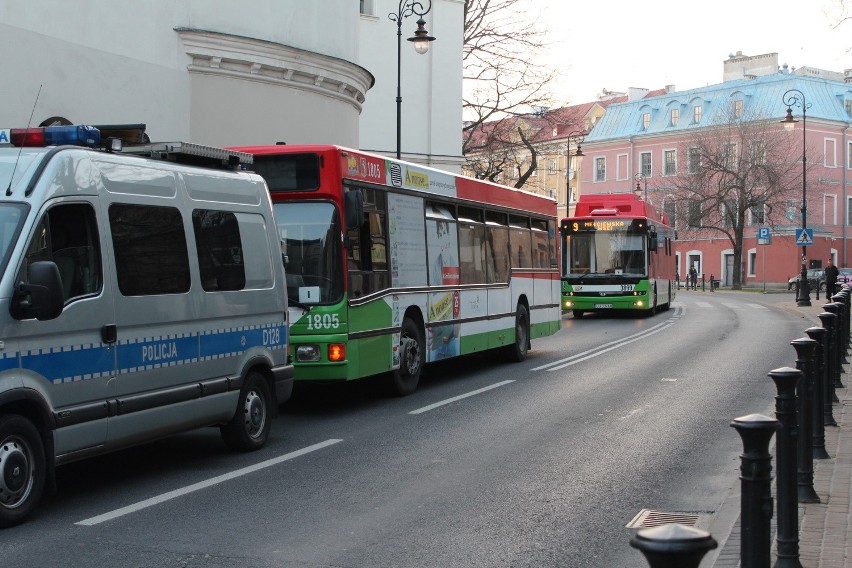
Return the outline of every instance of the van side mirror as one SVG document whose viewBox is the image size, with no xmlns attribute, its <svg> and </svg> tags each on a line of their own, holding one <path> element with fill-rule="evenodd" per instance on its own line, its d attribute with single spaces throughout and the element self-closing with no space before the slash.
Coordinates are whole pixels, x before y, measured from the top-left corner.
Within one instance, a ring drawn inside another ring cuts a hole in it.
<svg viewBox="0 0 852 568">
<path fill-rule="evenodd" d="M 363 191 L 356 189 L 351 189 L 344 194 L 344 214 L 346 229 L 347 231 L 353 229 L 359 228 L 364 222 L 364 196 Z"/>
<path fill-rule="evenodd" d="M 28 268 L 28 281 L 19 283 L 16 288 L 10 306 L 10 312 L 13 318 L 20 320 L 34 318 L 41 321 L 54 319 L 62 313 L 64 300 L 60 274 L 57 265 L 51 261 L 38 261 L 30 264 Z"/>
</svg>

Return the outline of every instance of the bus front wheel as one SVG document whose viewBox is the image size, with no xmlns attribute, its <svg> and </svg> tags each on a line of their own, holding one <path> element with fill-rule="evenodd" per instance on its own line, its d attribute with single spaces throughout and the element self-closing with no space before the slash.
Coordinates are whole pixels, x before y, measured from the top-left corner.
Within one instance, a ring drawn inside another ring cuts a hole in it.
<svg viewBox="0 0 852 568">
<path fill-rule="evenodd" d="M 390 389 L 391 393 L 399 396 L 403 396 L 413 393 L 417 388 L 425 361 L 425 344 L 420 328 L 413 319 L 407 317 L 402 321 L 400 347 L 400 368 L 391 372 Z"/>
<path fill-rule="evenodd" d="M 584 314 L 584 311 L 580 310 L 573 310 L 573 312 L 572 313 L 574 318 L 582 318 Z"/>
</svg>

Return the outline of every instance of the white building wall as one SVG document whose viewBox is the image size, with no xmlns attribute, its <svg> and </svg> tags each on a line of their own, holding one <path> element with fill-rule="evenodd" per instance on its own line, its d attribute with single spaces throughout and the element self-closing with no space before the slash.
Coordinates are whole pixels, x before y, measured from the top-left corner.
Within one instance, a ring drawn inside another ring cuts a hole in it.
<svg viewBox="0 0 852 568">
<path fill-rule="evenodd" d="M 426 29 L 436 38 L 425 55 L 417 54 L 408 40 L 416 30 L 417 14 L 403 19 L 400 81 L 402 102 L 401 139 L 401 158 L 427 164 L 440 169 L 459 172 L 463 159 L 461 155 L 463 0 L 433 0 L 431 11 L 425 15 Z M 387 18 L 390 13 L 396 14 L 400 4 L 398 0 L 368 0 L 366 5 L 373 13 L 360 16 L 361 39 L 359 64 L 375 76 L 376 82 L 365 102 L 361 118 L 360 132 L 361 148 L 391 156 L 396 155 L 397 23 Z M 421 3 L 428 7 L 428 0 Z"/>
</svg>

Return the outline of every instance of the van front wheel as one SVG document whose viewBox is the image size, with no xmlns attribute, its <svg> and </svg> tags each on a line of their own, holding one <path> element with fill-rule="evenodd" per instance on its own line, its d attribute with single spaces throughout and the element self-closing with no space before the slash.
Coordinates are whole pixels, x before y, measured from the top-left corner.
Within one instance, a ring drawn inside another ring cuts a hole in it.
<svg viewBox="0 0 852 568">
<path fill-rule="evenodd" d="M 0 416 L 0 528 L 6 528 L 23 522 L 35 508 L 43 493 L 46 476 L 46 462 L 44 448 L 38 431 L 32 423 L 24 417 L 16 415 Z"/>
<path fill-rule="evenodd" d="M 223 439 L 228 447 L 237 451 L 252 451 L 261 448 L 268 438 L 271 428 L 271 398 L 268 384 L 264 377 L 258 372 L 250 372 L 247 376 L 241 391 L 236 413 L 231 421 L 220 429 Z"/>
</svg>

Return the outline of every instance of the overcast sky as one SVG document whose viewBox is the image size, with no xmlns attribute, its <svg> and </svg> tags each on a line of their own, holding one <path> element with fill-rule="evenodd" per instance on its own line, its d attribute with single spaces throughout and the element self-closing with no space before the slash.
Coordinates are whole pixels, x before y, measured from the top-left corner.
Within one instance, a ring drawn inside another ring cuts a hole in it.
<svg viewBox="0 0 852 568">
<path fill-rule="evenodd" d="M 602 89 L 625 92 L 628 87 L 655 89 L 671 84 L 679 91 L 722 82 L 723 62 L 729 54 L 741 51 L 745 56 L 778 52 L 780 66 L 786 63 L 792 67 L 809 66 L 841 72 L 852 67 L 852 19 L 834 28 L 840 17 L 840 0 L 716 0 L 710 3 L 691 0 L 612 0 L 596 2 L 586 0 L 523 0 L 538 14 L 540 24 L 548 28 L 553 46 L 547 56 L 549 63 L 562 75 L 554 93 L 558 104 L 576 104 L 595 100 Z M 852 10 L 852 0 L 846 0 L 847 9 Z"/>
</svg>

